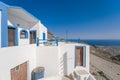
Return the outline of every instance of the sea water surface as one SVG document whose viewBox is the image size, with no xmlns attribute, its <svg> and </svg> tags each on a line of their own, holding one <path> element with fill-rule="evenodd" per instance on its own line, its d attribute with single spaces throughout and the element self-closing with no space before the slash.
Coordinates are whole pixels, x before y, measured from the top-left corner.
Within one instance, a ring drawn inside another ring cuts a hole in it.
<svg viewBox="0 0 120 80">
<path fill-rule="evenodd" d="M 84 42 L 90 45 L 94 45 L 107 46 L 120 46 L 120 40 L 81 40 L 81 42 Z"/>
<path fill-rule="evenodd" d="M 82 40 L 78 39 L 69 39 L 69 41 L 76 42 L 80 42 L 78 41 L 86 43 L 90 45 L 94 45 L 105 46 L 120 46 L 120 40 L 86 40 L 80 39 Z"/>
</svg>

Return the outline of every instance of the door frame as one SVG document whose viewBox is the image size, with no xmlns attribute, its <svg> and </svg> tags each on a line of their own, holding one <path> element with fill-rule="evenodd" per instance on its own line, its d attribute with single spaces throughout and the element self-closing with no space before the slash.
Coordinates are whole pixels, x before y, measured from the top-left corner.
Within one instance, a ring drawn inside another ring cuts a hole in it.
<svg viewBox="0 0 120 80">
<path fill-rule="evenodd" d="M 86 46 L 75 46 L 75 50 L 74 59 L 74 68 L 76 68 L 76 49 L 79 48 L 83 48 L 83 67 L 86 67 Z"/>
<path fill-rule="evenodd" d="M 30 30 L 29 33 L 30 35 L 30 32 L 35 32 L 36 34 L 36 43 L 34 44 L 37 44 L 37 30 Z M 30 42 L 31 38 L 29 34 L 29 44 L 32 44 Z"/>
<path fill-rule="evenodd" d="M 15 30 L 15 46 L 18 46 L 18 27 L 15 26 L 8 26 L 8 29 L 14 29 Z M 8 41 L 8 44 L 9 44 L 9 41 Z M 9 45 L 8 45 L 9 48 Z M 9 36 L 9 35 L 8 35 Z M 9 40 L 9 39 L 8 39 Z"/>
</svg>

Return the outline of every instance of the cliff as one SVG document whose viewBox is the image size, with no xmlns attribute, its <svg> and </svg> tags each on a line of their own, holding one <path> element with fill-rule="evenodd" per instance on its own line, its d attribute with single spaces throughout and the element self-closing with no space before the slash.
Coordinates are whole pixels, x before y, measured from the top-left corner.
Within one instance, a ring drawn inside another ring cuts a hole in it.
<svg viewBox="0 0 120 80">
<path fill-rule="evenodd" d="M 93 45 L 95 46 L 91 46 L 90 49 L 90 72 L 95 76 L 96 80 L 120 80 L 120 47 L 118 46 L 99 46 Z"/>
</svg>

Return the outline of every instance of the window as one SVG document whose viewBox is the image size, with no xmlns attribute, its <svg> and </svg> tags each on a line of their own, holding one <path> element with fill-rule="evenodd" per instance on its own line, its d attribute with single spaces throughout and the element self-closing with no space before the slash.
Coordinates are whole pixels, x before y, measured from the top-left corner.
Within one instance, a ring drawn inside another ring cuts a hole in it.
<svg viewBox="0 0 120 80">
<path fill-rule="evenodd" d="M 26 38 L 26 32 L 22 31 L 21 34 L 21 38 Z"/>
<path fill-rule="evenodd" d="M 25 30 L 21 30 L 20 34 L 20 38 L 23 39 L 29 38 L 28 37 L 28 32 Z"/>
</svg>

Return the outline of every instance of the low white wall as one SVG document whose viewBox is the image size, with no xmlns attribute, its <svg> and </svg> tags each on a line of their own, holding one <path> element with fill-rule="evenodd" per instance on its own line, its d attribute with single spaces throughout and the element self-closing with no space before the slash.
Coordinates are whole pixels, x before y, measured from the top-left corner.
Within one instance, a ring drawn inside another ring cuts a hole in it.
<svg viewBox="0 0 120 80">
<path fill-rule="evenodd" d="M 48 77 L 58 75 L 59 70 L 58 65 L 59 64 L 58 61 L 58 47 L 56 46 L 41 46 L 37 47 L 37 66 L 41 66 L 45 67 L 45 77 Z"/>
<path fill-rule="evenodd" d="M 1 29 L 2 25 L 1 27 L 2 21 L 1 23 L 2 18 L 1 20 L 2 16 L 1 18 L 2 14 L 2 11 L 0 9 L 0 48 L 1 46 Z"/>
<path fill-rule="evenodd" d="M 34 70 L 32 69 L 36 67 L 36 45 L 25 45 L 27 46 L 12 47 L 4 48 L 0 48 L 0 64 L 1 62 L 0 69 L 0 80 L 11 80 L 11 76 L 10 69 L 11 69 L 22 63 L 27 62 L 25 61 L 29 61 L 28 64 L 29 62 L 28 71 L 28 80 L 31 80 L 31 71 Z"/>
</svg>

